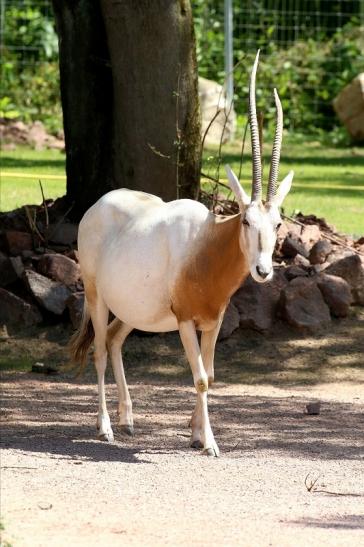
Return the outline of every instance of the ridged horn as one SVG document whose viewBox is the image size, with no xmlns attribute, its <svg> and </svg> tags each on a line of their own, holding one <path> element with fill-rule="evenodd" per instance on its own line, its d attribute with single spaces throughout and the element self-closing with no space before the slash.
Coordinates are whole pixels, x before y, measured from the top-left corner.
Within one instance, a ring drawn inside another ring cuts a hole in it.
<svg viewBox="0 0 364 547">
<path fill-rule="evenodd" d="M 256 55 L 251 74 L 249 88 L 249 123 L 251 136 L 252 156 L 252 188 L 251 201 L 257 201 L 261 200 L 262 188 L 262 177 L 261 154 L 259 136 L 259 132 L 256 109 L 255 85 L 256 79 L 256 75 L 259 59 L 260 50 L 258 50 Z"/>
<path fill-rule="evenodd" d="M 276 89 L 274 87 L 274 93 L 276 108 L 276 121 L 275 134 L 272 152 L 272 156 L 271 160 L 268 184 L 267 195 L 267 202 L 271 202 L 275 195 L 278 176 L 281 148 L 283 131 L 283 112 L 281 103 Z"/>
</svg>

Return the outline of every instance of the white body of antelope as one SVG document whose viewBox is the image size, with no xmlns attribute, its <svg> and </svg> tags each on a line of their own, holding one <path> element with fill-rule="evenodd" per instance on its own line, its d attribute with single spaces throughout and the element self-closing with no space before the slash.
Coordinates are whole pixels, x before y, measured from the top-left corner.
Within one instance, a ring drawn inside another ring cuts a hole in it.
<svg viewBox="0 0 364 547">
<path fill-rule="evenodd" d="M 121 189 L 108 193 L 86 212 L 79 226 L 78 250 L 85 291 L 85 306 L 80 328 L 71 341 L 71 351 L 74 361 L 85 362 L 90 344 L 94 341 L 94 356 L 98 379 L 99 405 L 97 424 L 99 438 L 112 442 L 113 433 L 106 405 L 104 383 L 104 376 L 109 352 L 118 389 L 119 401 L 118 411 L 120 428 L 127 433 L 133 434 L 132 405 L 124 373 L 121 349 L 126 338 L 133 329 L 156 332 L 178 331 L 190 365 L 197 394 L 197 401 L 190 423 L 192 431 L 191 447 L 203 449 L 206 455 L 218 456 L 219 452 L 209 421 L 207 400 L 208 390 L 214 379 L 214 357 L 215 345 L 225 310 L 230 298 L 250 272 L 259 284 L 268 281 L 273 277 L 272 255 L 280 222 L 279 206 L 290 189 L 293 173 L 287 176 L 276 190 L 282 133 L 282 108 L 277 94 L 274 90 L 277 110 L 276 130 L 269 177 L 267 199 L 262 202 L 261 165 L 259 138 L 255 101 L 255 82 L 259 51 L 251 73 L 249 99 L 249 111 L 253 158 L 253 181 L 251 198 L 245 193 L 232 171 L 227 167 L 228 178 L 239 205 L 240 213 L 226 218 L 215 216 L 201 203 L 185 199 L 165 203 L 160 198 L 140 192 Z M 108 325 L 109 310 L 116 318 Z M 201 343 L 198 342 L 197 331 L 201 331 Z"/>
</svg>

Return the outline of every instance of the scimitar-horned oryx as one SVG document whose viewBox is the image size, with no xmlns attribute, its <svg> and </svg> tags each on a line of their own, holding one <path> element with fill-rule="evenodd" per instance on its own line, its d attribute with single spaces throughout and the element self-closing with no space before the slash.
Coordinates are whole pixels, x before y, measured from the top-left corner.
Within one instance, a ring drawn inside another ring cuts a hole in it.
<svg viewBox="0 0 364 547">
<path fill-rule="evenodd" d="M 85 363 L 90 344 L 94 341 L 94 356 L 98 379 L 99 406 L 97 422 L 98 434 L 102 440 L 113 441 L 113 434 L 105 400 L 104 377 L 109 351 L 117 385 L 119 398 L 119 424 L 126 433 L 133 434 L 132 405 L 124 373 L 121 349 L 126 338 L 133 329 L 156 332 L 164 332 L 178 330 L 190 365 L 197 394 L 197 401 L 190 423 L 192 431 L 191 447 L 203 449 L 204 454 L 218 456 L 219 452 L 209 421 L 207 399 L 207 392 L 214 379 L 214 353 L 216 340 L 226 307 L 230 298 L 249 273 L 259 284 L 271 280 L 273 275 L 272 254 L 275 246 L 277 230 L 281 222 L 279 208 L 290 189 L 293 176 L 291 171 L 276 190 L 282 135 L 283 113 L 278 93 L 274 90 L 277 113 L 275 134 L 266 200 L 262 201 L 262 175 L 259 138 L 255 99 L 255 84 L 259 50 L 251 72 L 249 95 L 249 119 L 251 135 L 253 168 L 251 199 L 245 192 L 231 169 L 226 167 L 229 182 L 240 208 L 239 214 L 223 218 L 213 214 L 201 203 L 186 198 L 166 203 L 159 198 L 142 192 L 119 189 L 106 194 L 86 212 L 79 226 L 78 245 L 79 258 L 85 289 L 85 304 L 80 328 L 71 341 L 71 351 L 74 362 Z M 109 310 L 116 318 L 108 325 Z M 195 331 L 201 331 L 201 346 Z"/>
</svg>

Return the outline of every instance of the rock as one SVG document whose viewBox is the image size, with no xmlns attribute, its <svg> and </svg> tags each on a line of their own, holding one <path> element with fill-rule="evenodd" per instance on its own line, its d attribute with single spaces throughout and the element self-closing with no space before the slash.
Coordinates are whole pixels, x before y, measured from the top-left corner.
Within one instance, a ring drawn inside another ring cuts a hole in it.
<svg viewBox="0 0 364 547">
<path fill-rule="evenodd" d="M 354 250 L 349 249 L 338 246 L 334 246 L 332 252 L 328 255 L 327 260 L 330 264 L 332 264 L 344 258 L 346 258 L 355 254 Z"/>
<path fill-rule="evenodd" d="M 320 410 L 321 404 L 320 402 L 311 402 L 306 405 L 305 414 L 310 415 L 318 415 L 320 414 Z"/>
<path fill-rule="evenodd" d="M 287 236 L 283 242 L 281 249 L 282 254 L 286 257 L 293 258 L 298 254 L 303 255 L 306 259 L 308 256 L 308 252 L 306 247 L 296 239 L 289 236 Z"/>
<path fill-rule="evenodd" d="M 59 374 L 59 370 L 56 368 L 52 366 L 47 366 L 43 363 L 39 362 L 36 362 L 36 363 L 32 365 L 32 367 L 31 371 L 35 373 L 40 373 L 44 374 L 53 375 Z"/>
<path fill-rule="evenodd" d="M 305 225 L 301 232 L 300 239 L 304 246 L 311 248 L 315 243 L 321 239 L 321 233 L 320 229 L 317 225 L 313 224 L 311 225 Z"/>
<path fill-rule="evenodd" d="M 220 109 L 220 113 L 216 117 L 214 121 L 211 125 L 205 138 L 205 144 L 219 144 L 222 138 L 222 143 L 232 140 L 234 136 L 236 127 L 236 115 L 234 109 L 229 107 L 232 106 L 227 103 L 225 92 L 222 86 L 214 81 L 199 77 L 198 82 L 202 122 L 202 135 L 205 135 L 205 131 L 216 114 L 217 110 Z M 226 114 L 228 114 L 228 120 L 226 120 Z"/>
<path fill-rule="evenodd" d="M 318 264 L 323 264 L 328 256 L 332 251 L 332 245 L 329 241 L 325 239 L 321 239 L 314 244 L 310 251 L 309 256 L 309 260 L 312 265 Z"/>
<path fill-rule="evenodd" d="M 26 326 L 26 327 L 38 324 L 42 321 L 42 317 L 38 309 L 34 306 L 25 301 L 14 294 L 0 287 L 0 323 L 6 325 L 17 325 Z"/>
<path fill-rule="evenodd" d="M 17 280 L 22 274 L 24 269 L 22 261 L 20 257 L 8 257 L 0 253 L 0 286 L 5 287 L 11 284 Z"/>
<path fill-rule="evenodd" d="M 329 308 L 325 302 L 321 293 L 316 283 L 313 279 L 304 277 L 297 277 L 290 282 L 289 285 L 282 289 L 279 305 L 282 317 L 291 325 L 297 329 L 311 332 L 315 332 L 319 329 L 328 325 L 331 321 Z"/>
<path fill-rule="evenodd" d="M 233 295 L 232 300 L 239 312 L 240 316 L 240 326 L 247 328 L 251 328 L 260 331 L 265 331 L 271 329 L 275 319 L 277 306 L 280 298 L 281 289 L 287 284 L 287 280 L 281 270 L 276 271 L 272 281 L 263 284 L 255 282 L 250 275 L 240 289 Z"/>
<path fill-rule="evenodd" d="M 69 289 L 61 283 L 55 282 L 40 274 L 28 269 L 23 273 L 23 278 L 27 287 L 40 305 L 49 311 L 57 315 L 61 315 L 64 311 L 66 307 L 66 302 L 72 292 Z"/>
<path fill-rule="evenodd" d="M 27 232 L 15 231 L 5 231 L 5 237 L 7 249 L 10 255 L 16 256 L 22 253 L 22 251 L 31 251 L 33 247 L 32 236 Z"/>
<path fill-rule="evenodd" d="M 286 220 L 282 222 L 282 223 L 278 230 L 277 235 L 277 239 L 278 249 L 280 249 L 283 243 L 287 236 L 297 240 L 300 238 L 301 230 L 300 226 L 292 222 Z"/>
<path fill-rule="evenodd" d="M 0 341 L 5 341 L 9 339 L 9 335 L 8 333 L 7 326 L 4 324 L 0 324 Z"/>
<path fill-rule="evenodd" d="M 294 258 L 292 264 L 303 268 L 308 268 L 310 267 L 310 263 L 308 259 L 303 256 L 299 254 L 297 254 Z"/>
<path fill-rule="evenodd" d="M 331 264 L 327 261 L 321 264 L 318 264 L 312 265 L 312 271 L 317 274 L 322 272 Z"/>
<path fill-rule="evenodd" d="M 49 235 L 49 240 L 53 243 L 67 246 L 71 245 L 77 241 L 78 229 L 78 224 L 68 223 L 65 222 L 58 225 L 56 224 L 51 224 L 48 231 Z"/>
<path fill-rule="evenodd" d="M 355 254 L 351 255 L 335 262 L 326 268 L 325 273 L 331 275 L 337 276 L 345 279 L 350 286 L 354 304 L 364 305 L 364 267 L 359 256 Z"/>
<path fill-rule="evenodd" d="M 285 269 L 284 274 L 288 281 L 289 281 L 297 277 L 306 277 L 308 276 L 308 272 L 303 268 L 294 264 Z"/>
<path fill-rule="evenodd" d="M 66 304 L 69 311 L 70 318 L 72 324 L 75 329 L 79 327 L 83 311 L 84 303 L 84 292 L 79 292 L 71 295 L 67 300 Z M 227 336 L 231 335 L 231 331 Z M 237 327 L 240 324 L 238 323 Z"/>
<path fill-rule="evenodd" d="M 63 283 L 64 285 L 71 286 L 76 284 L 80 277 L 80 269 L 79 265 L 71 259 L 61 254 L 45 254 L 39 259 L 38 266 L 38 272 L 56 281 Z"/>
<path fill-rule="evenodd" d="M 351 83 L 346 86 L 333 101 L 333 105 L 336 112 L 341 121 L 345 126 L 351 136 L 354 140 L 360 141 L 364 140 L 364 72 L 353 79 Z"/>
<path fill-rule="evenodd" d="M 352 301 L 351 290 L 349 285 L 343 278 L 325 273 L 321 273 L 316 279 L 319 288 L 327 305 L 328 305 L 332 314 L 336 317 L 346 317 L 348 314 L 350 305 Z"/>
<path fill-rule="evenodd" d="M 229 337 L 239 326 L 240 316 L 238 311 L 235 305 L 230 301 L 224 315 L 224 318 L 218 336 L 218 340 L 223 340 Z"/>
</svg>

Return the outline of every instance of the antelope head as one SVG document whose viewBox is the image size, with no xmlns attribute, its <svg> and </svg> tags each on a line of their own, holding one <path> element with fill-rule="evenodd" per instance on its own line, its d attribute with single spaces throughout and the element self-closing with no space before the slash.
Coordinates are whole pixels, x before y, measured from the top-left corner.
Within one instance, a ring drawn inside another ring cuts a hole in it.
<svg viewBox="0 0 364 547">
<path fill-rule="evenodd" d="M 276 88 L 274 94 L 277 114 L 274 141 L 268 182 L 267 197 L 265 201 L 262 200 L 262 179 L 261 150 L 256 110 L 255 85 L 259 54 L 258 50 L 250 77 L 249 96 L 249 120 L 252 149 L 252 187 L 251 198 L 247 195 L 229 166 L 225 166 L 230 186 L 235 195 L 241 212 L 242 224 L 240 234 L 240 246 L 243 253 L 247 256 L 251 275 L 258 282 L 266 282 L 272 279 L 273 275 L 272 257 L 281 220 L 279 209 L 290 189 L 294 173 L 290 171 L 277 188 L 277 184 L 283 127 L 283 113 L 281 104 Z"/>
</svg>

